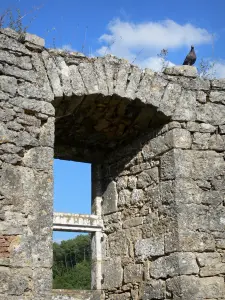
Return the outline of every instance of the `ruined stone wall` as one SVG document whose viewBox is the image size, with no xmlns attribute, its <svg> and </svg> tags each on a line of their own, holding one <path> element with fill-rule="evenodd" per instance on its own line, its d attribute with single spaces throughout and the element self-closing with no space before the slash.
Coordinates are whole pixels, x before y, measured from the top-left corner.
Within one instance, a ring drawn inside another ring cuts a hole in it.
<svg viewBox="0 0 225 300">
<path fill-rule="evenodd" d="M 225 264 L 225 204 L 224 200 L 225 190 L 225 164 L 224 160 L 225 146 L 224 115 L 219 110 L 224 112 L 225 96 L 225 84 L 221 81 L 205 82 L 205 86 L 196 86 L 194 81 L 182 77 L 168 77 L 173 80 L 185 82 L 184 92 L 190 105 L 178 113 L 175 118 L 159 129 L 155 130 L 112 152 L 104 163 L 97 167 L 102 190 L 104 230 L 103 247 L 103 288 L 106 292 L 106 298 L 112 300 L 141 299 L 145 300 L 156 299 L 225 299 L 225 286 L 224 282 Z M 180 97 L 180 102 L 185 100 Z"/>
<path fill-rule="evenodd" d="M 17 41 L 18 36 L 12 31 L 5 31 L 4 34 L 0 33 L 0 299 L 5 300 L 12 299 L 17 300 L 26 299 L 45 300 L 51 298 L 51 286 L 52 276 L 51 272 L 52 260 L 52 243 L 53 175 L 52 171 L 53 163 L 54 121 L 54 108 L 49 102 L 48 93 L 41 89 L 46 84 L 41 75 L 45 69 L 38 52 L 30 52 L 29 42 L 25 45 Z M 42 95 L 34 94 L 32 99 L 27 100 L 28 94 L 33 93 L 32 86 L 43 91 Z"/>
<path fill-rule="evenodd" d="M 89 59 L 78 53 L 69 54 L 65 52 L 45 49 L 43 40 L 33 35 L 20 36 L 11 29 L 0 30 L 0 299 L 9 300 L 31 299 L 36 300 L 65 299 L 99 299 L 101 292 L 68 293 L 51 291 L 52 285 L 52 197 L 53 182 L 52 173 L 53 157 L 90 162 L 93 166 L 93 212 L 103 219 L 101 279 L 103 299 L 116 300 L 140 299 L 209 300 L 224 300 L 225 248 L 225 219 L 224 202 L 225 164 L 224 160 L 225 144 L 225 80 L 203 80 L 198 77 L 195 68 L 187 66 L 167 69 L 164 74 L 157 74 L 148 69 L 143 71 L 123 60 L 110 56 L 103 58 Z M 96 276 L 95 261 L 93 261 L 93 277 Z"/>
</svg>

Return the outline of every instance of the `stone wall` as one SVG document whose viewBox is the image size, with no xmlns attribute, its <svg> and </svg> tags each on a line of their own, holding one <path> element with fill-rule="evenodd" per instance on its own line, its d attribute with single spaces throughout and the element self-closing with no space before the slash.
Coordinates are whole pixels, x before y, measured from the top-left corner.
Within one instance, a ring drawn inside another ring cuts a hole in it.
<svg viewBox="0 0 225 300">
<path fill-rule="evenodd" d="M 97 166 L 102 200 L 103 220 L 105 225 L 103 244 L 103 288 L 106 294 L 106 299 L 116 300 L 133 299 L 180 299 L 184 300 L 195 299 L 225 299 L 225 287 L 224 283 L 225 265 L 225 212 L 224 203 L 225 187 L 225 164 L 224 160 L 225 144 L 224 118 L 225 90 L 225 81 L 206 81 L 200 86 L 196 85 L 197 81 L 187 78 L 174 76 L 174 69 L 166 70 L 165 79 L 170 80 L 184 84 L 181 92 L 185 97 L 177 96 L 176 103 L 183 100 L 183 108 L 173 115 L 168 123 L 143 135 L 126 145 L 116 149 L 110 153 L 103 163 Z"/>
<path fill-rule="evenodd" d="M 0 299 L 24 299 L 47 300 L 51 295 L 51 284 L 52 276 L 51 272 L 52 260 L 52 204 L 53 176 L 52 172 L 53 160 L 54 126 L 53 120 L 54 108 L 46 99 L 31 99 L 27 101 L 23 95 L 25 86 L 37 80 L 42 88 L 41 80 L 34 71 L 34 65 L 38 67 L 40 63 L 37 53 L 31 53 L 26 46 L 15 39 L 7 36 L 7 34 L 13 35 L 14 31 L 6 31 L 6 34 L 0 34 L 0 134 L 0 270 Z"/>
<path fill-rule="evenodd" d="M 225 80 L 203 80 L 198 77 L 195 68 L 187 66 L 167 69 L 162 75 L 147 69 L 143 71 L 124 60 L 111 56 L 90 59 L 81 54 L 45 49 L 43 39 L 27 34 L 21 36 L 9 29 L 0 29 L 0 271 L 0 300 L 27 300 L 74 299 L 78 296 L 61 292 L 52 294 L 51 287 L 53 206 L 52 201 L 53 180 L 52 175 L 53 158 L 91 162 L 93 169 L 93 213 L 103 217 L 104 227 L 102 242 L 102 281 L 103 299 L 116 300 L 179 299 L 183 300 L 198 299 L 220 300 L 225 299 L 224 283 L 225 265 L 225 220 L 224 203 L 225 164 L 224 160 L 225 144 Z M 87 299 L 98 297 L 99 292 L 87 292 Z M 95 274 L 95 261 L 93 261 L 93 277 Z"/>
</svg>

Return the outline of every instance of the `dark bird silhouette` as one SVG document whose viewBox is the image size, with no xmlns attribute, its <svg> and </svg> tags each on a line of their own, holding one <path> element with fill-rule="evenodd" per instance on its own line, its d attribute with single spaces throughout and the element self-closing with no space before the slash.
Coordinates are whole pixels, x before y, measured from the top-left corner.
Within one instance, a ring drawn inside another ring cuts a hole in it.
<svg viewBox="0 0 225 300">
<path fill-rule="evenodd" d="M 190 51 L 186 57 L 183 63 L 183 65 L 188 65 L 192 66 L 195 62 L 197 57 L 196 58 L 196 54 L 194 50 L 194 46 L 191 46 L 191 50 Z"/>
</svg>

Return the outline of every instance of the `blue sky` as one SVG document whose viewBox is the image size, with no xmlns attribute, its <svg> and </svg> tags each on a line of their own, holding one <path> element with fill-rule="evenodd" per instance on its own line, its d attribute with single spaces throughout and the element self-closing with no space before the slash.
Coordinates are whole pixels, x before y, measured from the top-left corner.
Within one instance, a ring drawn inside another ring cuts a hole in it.
<svg viewBox="0 0 225 300">
<path fill-rule="evenodd" d="M 203 58 L 215 62 L 216 73 L 217 77 L 225 77 L 225 21 L 224 17 L 225 7 L 225 0 L 164 0 L 158 1 L 142 0 L 138 1 L 128 0 L 88 0 L 84 1 L 68 0 L 7 0 L 0 2 L 0 11 L 10 8 L 14 10 L 18 7 L 24 16 L 23 20 L 25 25 L 29 25 L 28 31 L 44 38 L 48 47 L 64 48 L 76 51 L 82 51 L 87 55 L 102 55 L 110 53 L 134 62 L 143 68 L 148 67 L 159 70 L 161 64 L 157 55 L 163 47 L 169 50 L 167 60 L 172 64 L 182 64 L 191 44 L 195 45 L 197 56 L 197 63 Z M 55 182 L 55 211 L 89 213 L 91 193 L 90 188 L 90 165 L 55 160 L 54 166 Z M 61 239 L 63 234 L 57 233 L 54 238 Z"/>
<path fill-rule="evenodd" d="M 138 1 L 128 0 L 88 0 L 84 1 L 68 0 L 7 0 L 0 3 L 1 12 L 8 7 L 13 9 L 20 8 L 21 12 L 26 15 L 23 19 L 25 24 L 29 25 L 29 31 L 45 38 L 47 47 L 69 48 L 78 51 L 84 50 L 86 55 L 102 55 L 111 53 L 135 62 L 142 67 L 148 67 L 158 70 L 161 65 L 157 55 L 163 47 L 169 50 L 168 60 L 173 64 L 182 64 L 184 58 L 189 50 L 191 44 L 195 45 L 198 58 L 197 63 L 202 58 L 215 61 L 217 76 L 225 78 L 225 23 L 224 18 L 225 0 L 191 0 L 187 1 L 175 0 L 164 0 L 158 1 L 142 0 Z"/>
</svg>

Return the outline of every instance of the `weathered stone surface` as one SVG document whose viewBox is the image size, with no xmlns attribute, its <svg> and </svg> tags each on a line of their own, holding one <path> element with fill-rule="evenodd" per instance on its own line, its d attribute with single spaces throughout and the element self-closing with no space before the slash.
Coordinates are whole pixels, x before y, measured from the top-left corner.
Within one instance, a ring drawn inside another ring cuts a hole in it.
<svg viewBox="0 0 225 300">
<path fill-rule="evenodd" d="M 209 140 L 209 149 L 215 150 L 218 151 L 224 151 L 225 149 L 225 137 L 221 136 L 217 134 L 215 134 L 211 136 Z"/>
<path fill-rule="evenodd" d="M 173 83 L 169 83 L 161 100 L 159 106 L 160 111 L 169 116 L 173 114 L 179 100 L 181 96 L 181 92 L 182 90 L 180 86 L 180 85 Z M 177 119 L 175 118 L 174 118 L 175 120 Z"/>
<path fill-rule="evenodd" d="M 173 120 L 180 121 L 194 121 L 196 118 L 196 96 L 195 92 L 191 91 L 182 90 L 182 92 L 179 98 L 178 98 L 176 106 L 174 111 L 173 112 L 173 117 L 172 115 Z"/>
<path fill-rule="evenodd" d="M 167 289 L 172 292 L 174 299 L 190 300 L 191 299 L 205 299 L 203 298 L 214 299 L 223 298 L 225 293 L 224 286 L 224 282 L 223 278 L 219 277 L 214 277 L 200 278 L 193 276 L 187 276 L 183 276 L 175 277 L 171 279 L 166 280 Z"/>
<path fill-rule="evenodd" d="M 150 269 L 150 273 L 153 278 L 162 278 L 173 277 L 179 275 L 197 274 L 200 271 L 196 262 L 196 258 L 194 254 L 186 252 L 187 253 L 173 253 L 168 256 L 159 258 L 152 262 Z"/>
<path fill-rule="evenodd" d="M 23 37 L 23 41 L 25 42 L 29 42 L 33 44 L 37 45 L 41 47 L 44 47 L 45 43 L 44 39 L 39 37 L 36 35 L 28 33 L 25 33 Z"/>
<path fill-rule="evenodd" d="M 143 289 L 144 290 L 143 295 L 143 300 L 158 299 L 165 299 L 166 295 L 166 285 L 165 281 L 159 280 L 152 280 L 149 282 L 147 282 Z"/>
<path fill-rule="evenodd" d="M 15 78 L 7 76 L 1 75 L 0 78 L 0 87 L 1 91 L 8 93 L 14 96 L 16 92 L 17 88 L 17 80 Z"/>
<path fill-rule="evenodd" d="M 127 283 L 132 282 L 130 283 L 140 282 L 142 281 L 143 273 L 143 266 L 141 264 L 138 264 L 134 265 L 129 265 L 124 267 L 124 282 Z"/>
<path fill-rule="evenodd" d="M 31 149 L 26 152 L 22 161 L 24 166 L 29 167 L 36 169 L 40 169 L 44 170 L 45 169 L 49 169 L 49 166 L 53 165 L 53 152 L 52 148 L 48 147 L 37 147 Z"/>
<path fill-rule="evenodd" d="M 96 75 L 93 65 L 90 63 L 81 63 L 78 68 L 85 86 L 89 94 L 96 93 L 100 92 L 99 91 Z"/>
<path fill-rule="evenodd" d="M 191 77 L 195 78 L 198 75 L 196 67 L 192 66 L 187 66 L 183 65 L 185 66 L 175 66 L 167 68 L 164 71 L 165 74 L 170 75 L 175 75 L 180 76 Z"/>
<path fill-rule="evenodd" d="M 189 252 L 194 251 L 214 251 L 215 249 L 215 241 L 212 235 L 202 232 L 193 232 L 189 230 L 179 232 L 177 229 L 172 230 L 172 231 L 165 234 L 165 253 L 170 253 L 176 251 L 185 251 Z M 180 223 L 182 224 L 182 220 Z"/>
<path fill-rule="evenodd" d="M 2 62 L 6 62 L 6 63 L 14 65 L 22 69 L 29 70 L 33 69 L 32 68 L 31 60 L 29 56 L 17 56 L 12 53 L 11 53 L 7 51 L 1 50 L 0 53 L 0 61 Z"/>
<path fill-rule="evenodd" d="M 139 240 L 138 239 L 135 245 L 135 255 L 143 259 L 151 257 L 163 255 L 164 253 L 164 239 L 163 235 L 159 236 L 158 236 L 150 238 Z"/>
<path fill-rule="evenodd" d="M 186 150 L 174 149 L 163 155 L 161 161 L 162 166 L 161 167 L 161 178 L 166 179 L 172 179 L 180 177 L 184 178 L 188 178 L 192 177 L 194 179 L 198 180 L 204 179 L 208 180 L 213 178 L 215 176 L 224 175 L 224 162 L 222 157 L 217 153 L 213 151 L 194 151 Z"/>
<path fill-rule="evenodd" d="M 127 84 L 128 74 L 130 71 L 130 63 L 127 61 L 122 61 L 120 64 L 118 71 L 116 84 L 115 85 L 115 93 L 121 96 L 122 97 L 124 97 L 126 93 Z"/>
<path fill-rule="evenodd" d="M 78 70 L 78 67 L 74 65 L 70 65 L 72 66 L 69 66 L 69 72 L 71 76 L 70 81 L 71 79 L 71 83 L 73 94 L 76 95 L 80 95 L 84 94 L 86 90 L 84 84 L 84 83 L 80 74 Z"/>
<path fill-rule="evenodd" d="M 86 299 L 95 300 L 103 300 L 103 294 L 101 291 L 93 290 L 92 291 L 88 290 L 53 290 L 52 293 L 52 300 L 88 300 Z"/>
<path fill-rule="evenodd" d="M 27 99 L 20 97 L 16 97 L 18 98 L 10 98 L 9 101 L 12 104 L 21 108 L 36 112 L 38 112 L 49 115 L 53 116 L 55 111 L 53 106 L 52 105 L 52 104 L 44 102 L 45 101 L 40 101 L 32 99 Z"/>
<path fill-rule="evenodd" d="M 102 205 L 103 213 L 106 214 L 111 213 L 117 211 L 118 193 L 117 195 L 116 183 L 114 182 L 110 182 L 112 183 L 109 183 L 102 197 L 103 199 L 103 207 Z"/>
<path fill-rule="evenodd" d="M 130 202 L 131 198 L 131 193 L 130 191 L 125 189 L 125 190 L 120 191 L 118 197 L 118 206 L 124 205 L 125 203 L 127 206 Z"/>
<path fill-rule="evenodd" d="M 24 70 L 16 66 L 12 65 L 11 65 L 4 63 L 5 64 L 0 64 L 0 70 L 1 74 L 5 75 L 12 76 L 19 79 L 23 79 L 29 82 L 36 82 L 37 78 L 37 77 L 36 73 L 32 70 Z"/>
<path fill-rule="evenodd" d="M 199 132 L 195 132 L 193 136 L 193 142 L 192 149 L 205 150 L 209 148 L 209 145 L 210 133 L 203 133 L 203 134 Z"/>
<path fill-rule="evenodd" d="M 53 147 L 54 145 L 54 125 L 55 121 L 53 117 L 52 119 L 50 116 L 45 124 L 41 127 L 39 139 L 40 141 L 40 145 L 46 147 Z"/>
<path fill-rule="evenodd" d="M 141 78 L 141 70 L 137 67 L 132 66 L 131 73 L 128 78 L 128 83 L 126 91 L 126 97 L 130 99 L 134 99 L 135 98 L 135 94 L 138 88 L 139 83 Z"/>
<path fill-rule="evenodd" d="M 29 55 L 31 55 L 31 52 L 28 50 L 27 50 L 25 46 L 15 39 L 9 37 L 3 34 L 0 34 L 0 48 L 2 49 L 6 49 L 10 50 L 24 54 Z"/>
<path fill-rule="evenodd" d="M 196 120 L 199 121 L 206 123 L 210 123 L 212 125 L 220 125 L 224 124 L 224 120 L 223 118 L 225 111 L 225 106 L 221 104 L 211 103 L 209 102 L 204 105 L 198 106 L 196 110 L 197 111 L 197 115 Z"/>
<path fill-rule="evenodd" d="M 125 229 L 130 227 L 134 227 L 140 225 L 144 224 L 143 223 L 143 218 L 141 217 L 136 217 L 134 218 L 130 219 L 132 220 L 127 220 L 123 222 L 123 228 L 125 228 Z"/>
<path fill-rule="evenodd" d="M 225 79 L 215 79 L 217 80 L 212 80 L 211 85 L 212 83 L 212 88 L 215 88 L 218 89 L 216 88 L 220 89 L 225 90 Z"/>
<path fill-rule="evenodd" d="M 206 93 L 202 91 L 197 91 L 197 93 L 196 98 L 198 102 L 202 103 L 206 103 Z"/>
<path fill-rule="evenodd" d="M 115 258 L 103 261 L 103 275 L 104 277 L 103 288 L 111 290 L 109 289 L 112 289 L 121 286 L 122 282 L 123 273 L 121 265 L 121 260 L 118 256 L 118 258 Z"/>
<path fill-rule="evenodd" d="M 184 129 L 178 128 L 174 128 L 167 133 L 165 139 L 165 143 L 169 145 L 171 144 L 170 148 L 180 148 L 187 149 L 191 147 L 192 140 L 190 132 Z"/>
<path fill-rule="evenodd" d="M 58 69 L 52 57 L 45 51 L 42 52 L 42 57 L 44 61 L 45 66 L 47 71 L 48 77 L 50 81 L 53 92 L 56 98 L 61 98 L 63 95 L 63 91 L 60 80 L 59 76 Z"/>
</svg>

